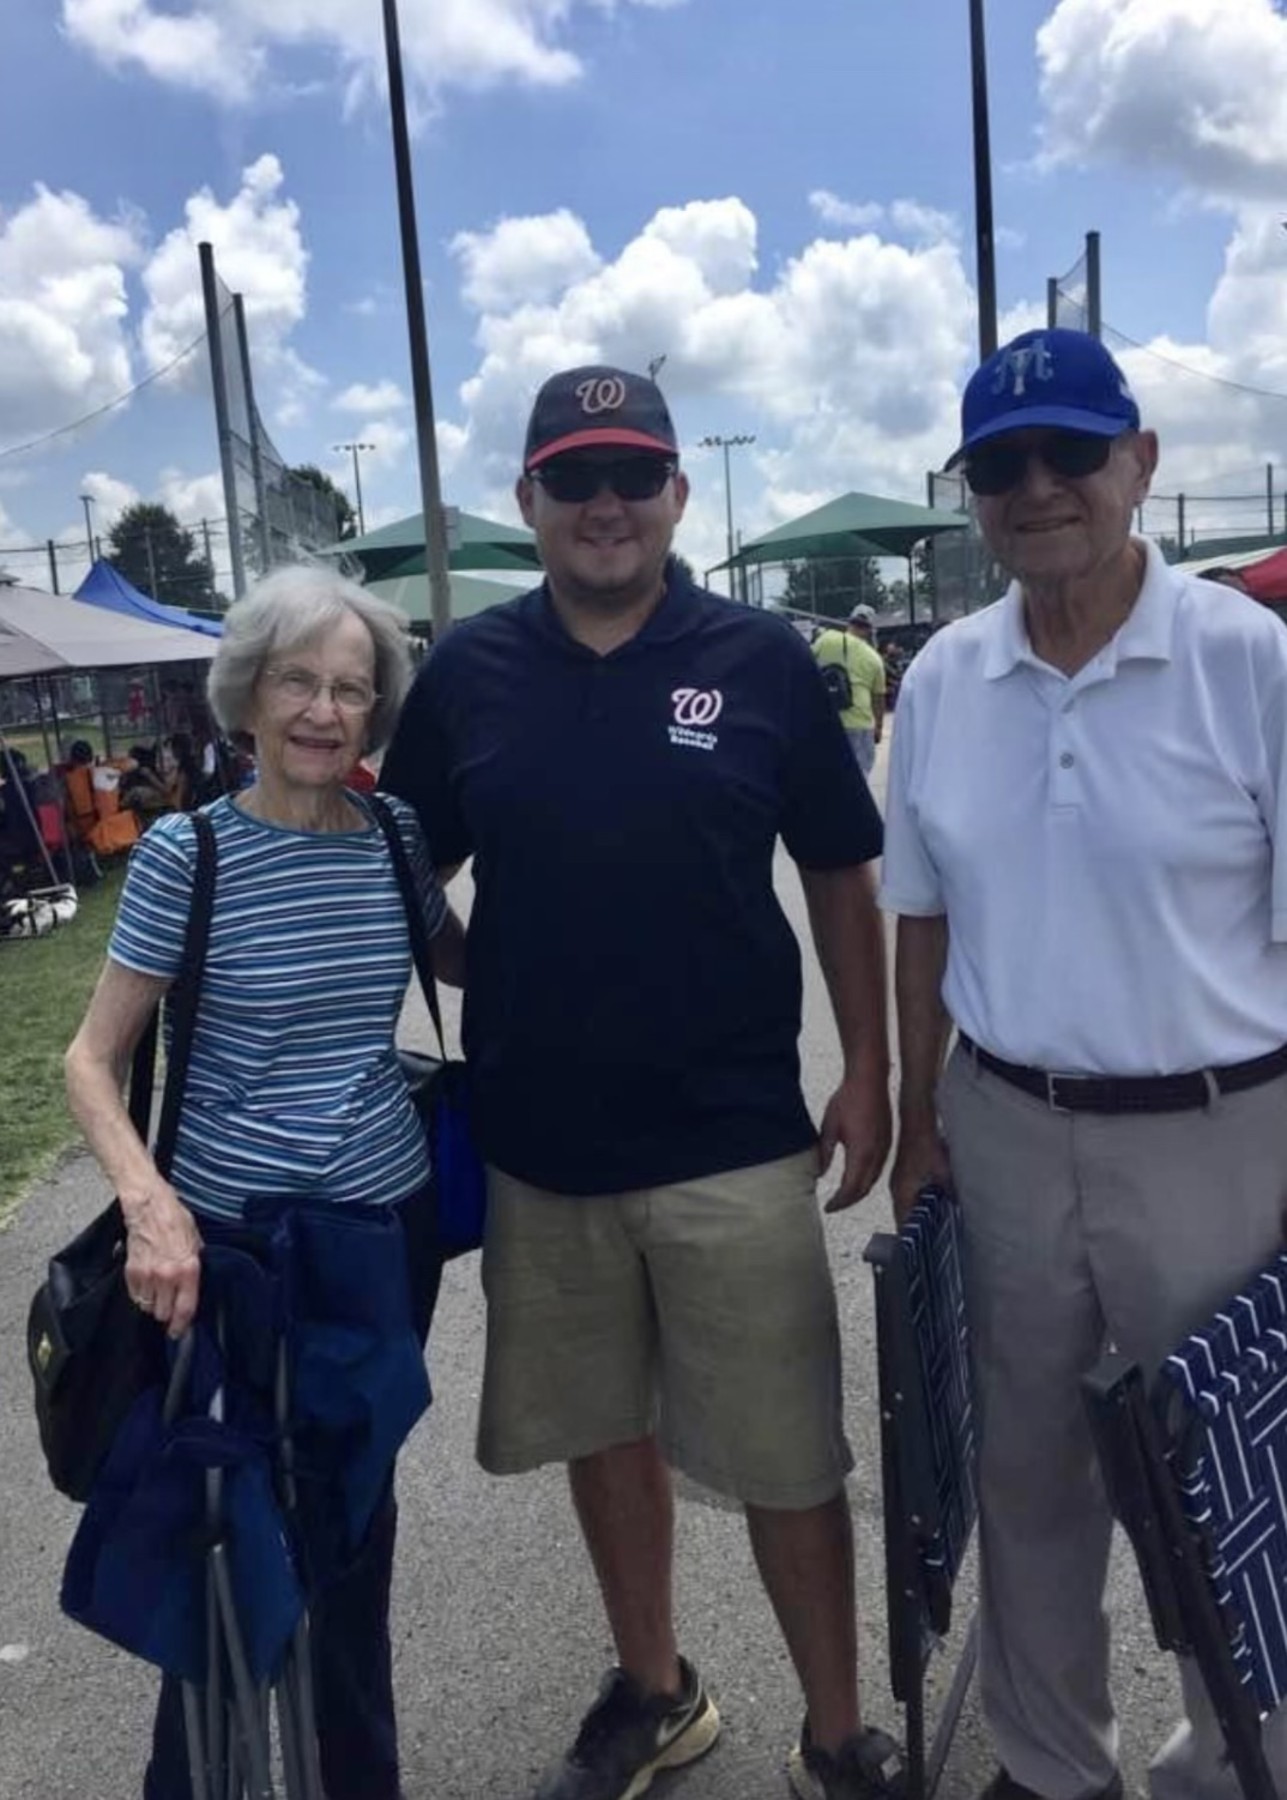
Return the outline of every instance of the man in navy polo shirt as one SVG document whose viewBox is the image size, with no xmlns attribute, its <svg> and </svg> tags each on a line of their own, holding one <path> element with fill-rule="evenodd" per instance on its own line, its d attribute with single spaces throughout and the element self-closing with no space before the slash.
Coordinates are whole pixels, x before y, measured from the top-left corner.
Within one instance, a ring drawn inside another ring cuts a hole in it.
<svg viewBox="0 0 1287 1800">
<path fill-rule="evenodd" d="M 478 1456 L 497 1474 L 564 1461 L 619 1656 L 569 1753 L 539 1788 L 540 1800 L 620 1800 L 711 1747 L 720 1721 L 694 1667 L 678 1653 L 671 1612 L 672 1467 L 744 1503 L 755 1557 L 806 1693 L 807 1721 L 789 1765 L 794 1792 L 808 1800 L 869 1800 L 901 1785 L 896 1746 L 860 1721 L 837 1315 L 815 1195 L 816 1177 L 843 1145 L 844 1175 L 830 1211 L 860 1200 L 879 1175 L 889 1144 L 883 945 L 869 866 L 881 851 L 881 824 L 806 645 L 785 622 L 697 590 L 668 554 L 689 493 L 670 416 L 656 384 L 628 371 L 596 366 L 556 374 L 536 396 L 516 495 L 547 569 L 543 586 L 452 631 L 421 671 L 385 765 L 383 784 L 415 805 L 441 868 L 475 859 L 464 1029 L 490 1191 L 483 1273 L 489 1320 Z M 842 1042 L 845 1074 L 816 1135 L 799 1089 L 799 949 L 772 887 L 778 837 L 798 864 Z"/>
</svg>

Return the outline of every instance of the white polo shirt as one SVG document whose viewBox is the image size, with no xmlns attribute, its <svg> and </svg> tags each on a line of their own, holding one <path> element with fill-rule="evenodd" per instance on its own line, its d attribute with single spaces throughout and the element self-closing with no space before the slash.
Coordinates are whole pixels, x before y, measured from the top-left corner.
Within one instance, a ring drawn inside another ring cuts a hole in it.
<svg viewBox="0 0 1287 1800">
<path fill-rule="evenodd" d="M 1255 601 L 1171 569 L 1149 543 L 1145 583 L 1128 619 L 1092 662 L 1070 678 L 1036 658 L 1029 641 L 1017 582 L 997 604 L 938 632 L 912 663 L 900 690 L 889 777 L 882 906 L 899 914 L 948 917 L 949 947 L 943 997 L 955 1024 L 982 1046 L 1009 1060 L 1056 1072 L 1131 1075 L 1171 1073 L 1254 1058 L 1287 1043 L 1287 629 Z"/>
</svg>

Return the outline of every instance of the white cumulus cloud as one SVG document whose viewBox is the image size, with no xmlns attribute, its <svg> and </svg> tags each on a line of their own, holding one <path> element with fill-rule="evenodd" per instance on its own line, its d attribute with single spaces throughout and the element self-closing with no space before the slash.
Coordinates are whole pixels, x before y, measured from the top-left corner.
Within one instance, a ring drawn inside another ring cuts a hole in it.
<svg viewBox="0 0 1287 1800">
<path fill-rule="evenodd" d="M 71 191 L 54 192 L 39 183 L 31 200 L 0 217 L 0 429 L 6 444 L 62 426 L 125 392 L 133 382 L 128 331 L 127 270 L 139 261 L 141 250 L 135 222 L 102 220 L 83 197 Z"/>
<path fill-rule="evenodd" d="M 387 379 L 374 384 L 355 383 L 346 388 L 332 400 L 332 406 L 339 410 L 354 413 L 385 413 L 402 409 L 409 404 L 408 398 L 397 384 Z"/>
<path fill-rule="evenodd" d="M 525 302 L 541 303 L 597 270 L 599 263 L 584 223 L 564 208 L 550 214 L 503 219 L 484 232 L 458 232 L 449 246 L 463 270 L 462 292 L 467 302 L 479 312 L 503 311 Z"/>
<path fill-rule="evenodd" d="M 138 68 L 162 83 L 205 92 L 224 102 L 247 102 L 273 83 L 281 52 L 303 49 L 330 53 L 336 76 L 351 100 L 383 83 L 384 54 L 379 7 L 366 0 L 183 0 L 62 0 L 62 22 L 70 39 L 110 69 Z M 659 6 L 669 0 L 401 0 L 400 27 L 404 59 L 414 95 L 431 100 L 447 87 L 488 88 L 508 81 L 550 88 L 579 79 L 584 65 L 566 40 L 575 13 L 628 5 Z"/>
<path fill-rule="evenodd" d="M 1055 161 L 1122 163 L 1169 172 L 1203 195 L 1241 200 L 1280 199 L 1287 181 L 1287 113 L 1281 98 L 1287 83 L 1287 19 L 1272 0 L 1060 0 L 1037 34 L 1046 154 Z"/>
</svg>

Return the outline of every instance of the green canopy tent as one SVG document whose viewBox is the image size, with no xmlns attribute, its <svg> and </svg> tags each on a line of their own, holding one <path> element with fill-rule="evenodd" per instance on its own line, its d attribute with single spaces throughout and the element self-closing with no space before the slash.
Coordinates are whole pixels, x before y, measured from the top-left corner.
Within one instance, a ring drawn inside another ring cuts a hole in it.
<svg viewBox="0 0 1287 1800">
<path fill-rule="evenodd" d="M 913 623 L 916 615 L 912 556 L 916 545 L 928 537 L 967 529 L 968 522 L 963 515 L 852 491 L 744 545 L 736 555 L 716 568 L 745 570 L 752 566 L 873 557 L 905 556 L 909 569 L 909 606 Z"/>
<path fill-rule="evenodd" d="M 450 571 L 539 571 L 540 565 L 533 535 L 529 531 L 461 511 L 454 517 L 448 559 Z M 336 557 L 351 556 L 359 560 L 368 583 L 398 577 L 426 575 L 424 514 L 415 514 L 358 537 L 331 544 L 323 554 Z"/>
<path fill-rule="evenodd" d="M 452 573 L 450 577 L 451 615 L 454 623 L 469 618 L 493 606 L 516 598 L 526 590 L 523 583 L 512 584 L 463 573 Z M 365 582 L 365 591 L 387 601 L 401 609 L 410 619 L 414 632 L 427 631 L 431 624 L 430 594 L 427 573 L 393 576 Z"/>
</svg>

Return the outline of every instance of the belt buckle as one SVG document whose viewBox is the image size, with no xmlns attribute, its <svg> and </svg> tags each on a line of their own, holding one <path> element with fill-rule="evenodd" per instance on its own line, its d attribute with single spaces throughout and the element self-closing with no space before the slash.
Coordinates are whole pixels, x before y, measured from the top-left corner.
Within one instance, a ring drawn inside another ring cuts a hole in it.
<svg viewBox="0 0 1287 1800">
<path fill-rule="evenodd" d="M 1061 1104 L 1057 1096 L 1057 1086 L 1063 1080 L 1068 1079 L 1047 1071 L 1046 1078 L 1046 1098 L 1049 1109 L 1053 1112 L 1064 1114 L 1070 1114 L 1073 1109 L 1067 1105 Z"/>
</svg>

